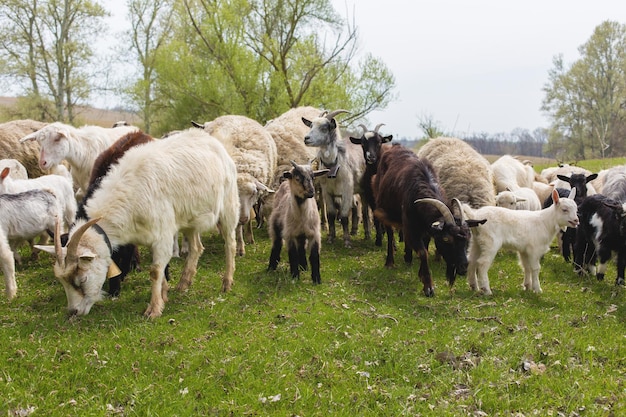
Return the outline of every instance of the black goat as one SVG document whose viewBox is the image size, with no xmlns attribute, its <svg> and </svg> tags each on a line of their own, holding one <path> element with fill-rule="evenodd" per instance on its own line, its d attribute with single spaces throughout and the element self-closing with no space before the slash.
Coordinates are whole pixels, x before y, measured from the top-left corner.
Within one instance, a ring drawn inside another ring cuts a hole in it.
<svg viewBox="0 0 626 417">
<path fill-rule="evenodd" d="M 467 251 L 470 235 L 470 227 L 479 223 L 471 220 L 464 221 L 458 200 L 454 203 L 457 217 L 444 202 L 445 197 L 434 168 L 427 160 L 419 158 L 413 151 L 399 144 L 394 144 L 382 155 L 377 173 L 374 177 L 373 185 L 376 202 L 375 216 L 385 225 L 388 236 L 388 242 L 386 267 L 394 266 L 393 227 L 402 230 L 405 242 L 405 262 L 412 262 L 412 251 L 415 251 L 420 259 L 420 266 L 418 274 L 422 281 L 424 294 L 429 297 L 434 295 L 433 283 L 428 263 L 428 245 L 430 237 L 434 237 L 437 250 L 443 257 L 447 265 L 446 276 L 449 284 L 453 285 L 457 274 L 465 275 L 467 271 Z"/>
<path fill-rule="evenodd" d="M 575 271 L 581 274 L 586 270 L 596 274 L 597 280 L 603 280 L 606 272 L 606 265 L 613 252 L 617 252 L 617 272 L 616 285 L 624 285 L 624 273 L 626 265 L 626 207 L 622 204 L 603 195 L 597 194 L 586 197 L 579 206 L 580 223 L 576 237 L 576 242 L 574 250 L 574 259 Z M 599 264 L 596 271 L 595 264 L 599 258 Z"/>
</svg>

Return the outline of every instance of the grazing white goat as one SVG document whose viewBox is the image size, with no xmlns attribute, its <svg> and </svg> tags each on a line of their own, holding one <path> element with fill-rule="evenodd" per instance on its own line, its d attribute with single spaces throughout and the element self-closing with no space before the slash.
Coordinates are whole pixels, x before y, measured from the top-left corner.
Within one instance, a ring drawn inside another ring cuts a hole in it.
<svg viewBox="0 0 626 417">
<path fill-rule="evenodd" d="M 19 141 L 23 143 L 34 139 L 40 144 L 39 167 L 43 170 L 47 170 L 65 160 L 69 164 L 74 186 L 79 187 L 84 193 L 88 187 L 92 167 L 99 154 L 121 137 L 138 128 L 131 126 L 123 126 L 112 128 L 105 128 L 98 126 L 85 126 L 78 128 L 59 122 L 54 122 L 33 133 L 26 135 Z"/>
<path fill-rule="evenodd" d="M 168 286 L 163 273 L 172 256 L 172 236 L 180 230 L 189 242 L 189 251 L 177 289 L 185 291 L 191 285 L 203 247 L 200 238 L 200 233 L 218 228 L 224 240 L 226 270 L 222 280 L 222 291 L 228 291 L 232 287 L 235 264 L 235 230 L 238 222 L 239 208 L 235 165 L 222 144 L 203 130 L 192 128 L 164 140 L 155 141 L 129 149 L 109 171 L 86 204 L 85 209 L 90 221 L 78 220 L 70 232 L 67 245 L 64 249 L 55 234 L 55 248 L 45 248 L 58 256 L 53 270 L 66 291 L 69 313 L 82 315 L 87 314 L 95 302 L 102 298 L 102 287 L 110 265 L 112 250 L 126 244 L 144 245 L 152 250 L 152 262 L 150 273 L 152 292 L 150 303 L 144 314 L 152 318 L 160 316 L 167 300 Z"/>
<path fill-rule="evenodd" d="M 5 291 L 8 299 L 15 298 L 17 291 L 17 286 L 15 276 L 15 266 L 13 249 L 17 243 L 35 238 L 45 232 L 54 230 L 60 212 L 56 196 L 48 190 L 31 190 L 20 193 L 0 195 L 0 241 L 0 259 L 5 281 Z"/>
<path fill-rule="evenodd" d="M 320 178 L 319 180 L 326 209 L 329 229 L 329 242 L 332 243 L 336 237 L 334 220 L 338 217 L 334 201 L 339 200 L 339 219 L 343 229 L 344 247 L 352 247 L 348 225 L 348 216 L 354 204 L 354 194 L 361 194 L 360 180 L 365 170 L 365 161 L 361 147 L 353 144 L 347 139 L 342 139 L 335 117 L 341 113 L 348 113 L 344 110 L 336 110 L 329 113 L 324 112 L 318 117 L 311 121 L 303 117 L 302 122 L 311 129 L 304 139 L 305 145 L 319 148 L 317 156 L 320 163 L 320 168 L 330 169 L 328 175 Z M 362 203 L 364 228 L 369 230 L 369 207 Z"/>
<path fill-rule="evenodd" d="M 69 229 L 70 225 L 74 222 L 77 209 L 77 203 L 74 194 L 72 184 L 66 177 L 54 174 L 46 175 L 30 179 L 15 179 L 10 175 L 11 169 L 6 166 L 0 173 L 0 194 L 13 194 L 33 189 L 47 189 L 52 191 L 57 197 L 61 210 L 65 228 Z"/>
<path fill-rule="evenodd" d="M 524 288 L 538 293 L 542 292 L 539 281 L 540 259 L 548 250 L 557 233 L 566 227 L 576 228 L 579 223 L 577 212 L 577 204 L 573 201 L 577 190 L 573 189 L 568 198 L 560 198 L 555 189 L 552 194 L 554 204 L 547 208 L 539 211 L 511 210 L 500 207 L 486 206 L 475 210 L 463 203 L 463 211 L 468 218 L 479 219 L 487 219 L 486 223 L 475 228 L 472 233 L 469 251 L 468 282 L 471 289 L 481 291 L 488 296 L 492 294 L 489 283 L 488 271 L 498 251 L 502 248 L 517 251 L 520 262 L 524 270 Z"/>
<path fill-rule="evenodd" d="M 298 165 L 292 161 L 293 168 L 282 175 L 287 179 L 279 187 L 274 200 L 274 206 L 269 222 L 269 231 L 272 244 L 268 270 L 275 270 L 280 260 L 280 255 L 284 239 L 288 249 L 288 254 L 292 278 L 299 278 L 300 268 L 307 270 L 306 250 L 308 248 L 310 252 L 309 261 L 311 265 L 312 280 L 315 285 L 321 283 L 320 268 L 321 228 L 319 211 L 314 198 L 315 190 L 313 181 L 315 177 L 327 174 L 329 169 L 313 171 L 310 165 Z"/>
</svg>

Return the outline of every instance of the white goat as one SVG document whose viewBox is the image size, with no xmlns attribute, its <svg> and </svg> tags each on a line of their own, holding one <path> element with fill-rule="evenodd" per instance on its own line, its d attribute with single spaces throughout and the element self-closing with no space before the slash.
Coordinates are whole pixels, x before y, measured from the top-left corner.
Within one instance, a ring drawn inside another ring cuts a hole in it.
<svg viewBox="0 0 626 417">
<path fill-rule="evenodd" d="M 33 133 L 27 135 L 20 139 L 22 143 L 33 140 L 37 141 L 41 148 L 39 159 L 39 167 L 43 170 L 47 170 L 65 160 L 69 164 L 74 186 L 85 192 L 88 187 L 91 171 L 94 162 L 98 155 L 122 136 L 138 128 L 131 126 L 123 126 L 112 128 L 106 128 L 98 126 L 85 126 L 78 128 L 59 122 L 54 122 Z"/>
<path fill-rule="evenodd" d="M 0 172 L 5 168 L 10 168 L 10 176 L 15 179 L 28 179 L 28 174 L 26 169 L 24 165 L 16 159 L 2 159 L 0 162 Z"/>
<path fill-rule="evenodd" d="M 486 223 L 473 229 L 469 251 L 468 282 L 471 290 L 479 290 L 488 295 L 492 294 L 489 283 L 488 271 L 497 253 L 501 248 L 513 250 L 518 252 L 519 259 L 524 271 L 524 288 L 538 293 L 542 292 L 539 280 L 540 262 L 541 257 L 549 250 L 551 244 L 559 230 L 569 227 L 575 228 L 579 223 L 577 212 L 577 206 L 573 199 L 576 193 L 575 189 L 570 192 L 569 198 L 562 199 L 554 189 L 552 196 L 555 204 L 541 211 L 511 210 L 500 207 L 486 206 L 475 210 L 463 203 L 463 210 L 466 216 L 473 219 L 485 219 Z"/>
<path fill-rule="evenodd" d="M 13 248 L 24 240 L 30 240 L 47 231 L 53 231 L 60 212 L 56 196 L 48 190 L 31 190 L 20 193 L 0 195 L 0 234 L 0 259 L 5 281 L 5 291 L 8 299 L 15 298 L 17 291 L 17 286 L 15 276 L 15 266 Z"/>
<path fill-rule="evenodd" d="M 533 189 L 525 187 L 519 187 L 513 191 L 513 190 L 507 188 L 506 190 L 499 192 L 496 196 L 496 206 L 517 210 L 541 210 L 542 204 L 537 194 Z"/>
<path fill-rule="evenodd" d="M 320 177 L 319 181 L 326 209 L 329 229 L 329 242 L 332 243 L 336 237 L 334 220 L 337 216 L 337 210 L 335 206 L 335 200 L 340 198 L 339 207 L 340 220 L 343 230 L 344 247 L 351 247 L 350 234 L 348 227 L 348 216 L 354 203 L 354 194 L 360 194 L 360 180 L 365 170 L 365 161 L 361 147 L 353 144 L 347 139 L 342 139 L 339 128 L 335 119 L 336 115 L 347 112 L 344 110 L 338 110 L 328 113 L 324 112 L 318 117 L 311 121 L 302 117 L 303 123 L 311 129 L 304 139 L 305 145 L 319 148 L 317 156 L 320 163 L 320 168 L 326 168 L 330 170 L 327 176 Z M 362 203 L 364 228 L 369 230 L 369 214 L 367 205 Z"/>
<path fill-rule="evenodd" d="M 103 286 L 111 260 L 112 249 L 130 243 L 150 247 L 153 257 L 150 273 L 152 284 L 151 301 L 144 314 L 152 318 L 160 316 L 167 300 L 168 286 L 163 273 L 172 256 L 172 236 L 180 230 L 189 242 L 189 251 L 177 289 L 183 291 L 188 289 L 195 274 L 199 258 L 203 250 L 200 233 L 218 228 L 224 240 L 226 270 L 222 280 L 222 291 L 228 291 L 232 287 L 235 264 L 235 231 L 238 221 L 239 205 L 236 181 L 236 167 L 222 144 L 203 130 L 192 128 L 163 140 L 155 141 L 129 149 L 109 171 L 84 207 L 90 221 L 79 220 L 70 232 L 67 246 L 62 249 L 60 239 L 55 239 L 55 246 L 45 250 L 56 253 L 55 274 L 65 288 L 70 313 L 82 315 L 87 314 L 95 302 L 101 299 Z"/>
<path fill-rule="evenodd" d="M 6 167 L 0 173 L 0 194 L 13 194 L 33 189 L 47 189 L 52 191 L 57 197 L 61 211 L 64 223 L 64 227 L 68 230 L 75 219 L 77 208 L 77 203 L 74 194 L 72 184 L 66 177 L 54 174 L 46 175 L 30 179 L 14 179 L 10 174 L 10 168 Z"/>
<path fill-rule="evenodd" d="M 288 248 L 288 252 L 291 274 L 293 278 L 299 278 L 300 268 L 307 270 L 306 252 L 307 246 L 310 252 L 309 261 L 311 265 L 312 280 L 315 285 L 321 283 L 320 268 L 321 228 L 319 211 L 314 198 L 315 190 L 313 181 L 315 177 L 327 174 L 329 169 L 313 171 L 310 165 L 299 165 L 292 161 L 293 168 L 283 174 L 285 180 L 280 186 L 275 196 L 273 210 L 269 222 L 269 231 L 272 244 L 268 270 L 275 270 L 280 260 L 280 255 L 284 239 Z"/>
</svg>

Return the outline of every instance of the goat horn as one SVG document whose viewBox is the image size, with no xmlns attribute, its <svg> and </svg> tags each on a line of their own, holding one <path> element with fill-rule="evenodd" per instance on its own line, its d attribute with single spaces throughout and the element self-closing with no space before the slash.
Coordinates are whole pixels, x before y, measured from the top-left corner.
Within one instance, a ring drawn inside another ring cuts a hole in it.
<svg viewBox="0 0 626 417">
<path fill-rule="evenodd" d="M 462 208 L 460 200 L 456 198 L 453 198 L 451 204 L 451 205 L 455 205 L 458 207 L 461 224 L 463 224 L 465 220 L 464 219 L 463 208 Z"/>
<path fill-rule="evenodd" d="M 374 129 L 374 132 L 378 133 L 379 128 L 385 125 L 384 123 L 382 123 L 378 124 Z"/>
<path fill-rule="evenodd" d="M 61 242 L 61 229 L 59 217 L 57 216 L 55 224 L 54 242 L 56 258 L 58 265 L 64 266 L 63 252 Z"/>
<path fill-rule="evenodd" d="M 72 235 L 70 239 L 67 244 L 66 260 L 67 259 L 74 262 L 76 258 L 76 254 L 79 242 L 86 230 L 99 221 L 101 217 L 90 220 L 79 227 Z"/>
<path fill-rule="evenodd" d="M 204 127 L 204 125 L 198 123 L 192 120 L 191 123 L 193 127 L 194 125 L 194 127 L 203 129 Z"/>
<path fill-rule="evenodd" d="M 358 126 L 362 128 L 364 132 L 362 133 L 364 134 L 368 132 L 368 128 L 363 124 L 359 124 Z"/>
<path fill-rule="evenodd" d="M 422 199 L 415 200 L 415 204 L 423 203 L 427 203 L 432 205 L 438 209 L 441 214 L 444 218 L 445 223 L 450 224 L 456 224 L 453 216 L 449 208 L 441 201 L 437 199 L 429 198 L 424 198 Z"/>
<path fill-rule="evenodd" d="M 318 117 L 324 117 L 329 113 L 327 112 L 329 111 L 325 110 L 323 111 L 322 111 Z"/>
<path fill-rule="evenodd" d="M 328 120 L 332 120 L 333 118 L 339 114 L 344 113 L 349 113 L 349 111 L 341 109 L 337 109 L 339 110 L 335 110 L 329 113 L 325 116 Z"/>
<path fill-rule="evenodd" d="M 295 161 L 291 160 L 290 161 L 290 162 L 294 168 L 297 168 L 298 167 Z"/>
</svg>

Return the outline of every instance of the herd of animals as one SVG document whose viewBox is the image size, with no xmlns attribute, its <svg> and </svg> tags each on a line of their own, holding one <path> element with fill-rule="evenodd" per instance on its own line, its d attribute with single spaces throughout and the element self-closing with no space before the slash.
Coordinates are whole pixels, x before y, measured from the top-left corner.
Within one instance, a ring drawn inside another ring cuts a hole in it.
<svg viewBox="0 0 626 417">
<path fill-rule="evenodd" d="M 393 267 L 397 231 L 404 246 L 404 261 L 411 264 L 414 252 L 420 260 L 418 273 L 426 296 L 435 295 L 428 257 L 430 239 L 445 262 L 447 279 L 451 286 L 458 275 L 466 275 L 471 289 L 491 295 L 488 272 L 499 249 L 509 249 L 518 252 L 526 290 L 541 292 L 539 277 L 541 259 L 557 236 L 564 259 L 580 274 L 589 273 L 603 280 L 611 253 L 617 252 L 617 284 L 623 285 L 626 262 L 626 166 L 616 166 L 595 174 L 575 166 L 558 166 L 536 173 L 529 163 L 505 154 L 492 164 L 461 139 L 443 137 L 431 139 L 415 152 L 380 133 L 381 123 L 371 130 L 361 124 L 361 137 L 345 136 L 336 118 L 346 110 L 322 111 L 313 107 L 298 107 L 262 125 L 244 116 L 228 115 L 156 138 L 122 122 L 108 128 L 93 126 L 75 127 L 58 122 L 48 124 L 30 120 L 15 120 L 0 125 L 0 247 L 0 257 L 8 299 L 16 297 L 15 261 L 20 262 L 17 246 L 29 241 L 35 257 L 40 249 L 55 255 L 54 273 L 66 292 L 69 314 L 85 315 L 103 297 L 105 280 L 111 296 L 119 295 L 121 280 L 138 263 L 138 244 L 147 247 L 153 256 L 150 268 L 151 297 L 146 316 L 160 317 L 167 301 L 170 259 L 185 253 L 183 272 L 176 289 L 183 291 L 191 286 L 202 250 L 201 234 L 217 230 L 224 240 L 225 264 L 221 289 L 228 292 L 233 284 L 236 256 L 244 256 L 246 244 L 255 243 L 250 219 L 254 216 L 259 227 L 267 223 L 271 243 L 268 270 L 276 270 L 285 244 L 291 275 L 298 279 L 302 270 L 310 270 L 313 283 L 321 284 L 320 257 L 323 224 L 327 224 L 330 244 L 337 238 L 336 221 L 342 226 L 343 244 L 348 248 L 361 220 L 367 240 L 374 228 L 374 244 L 381 247 L 387 234 L 386 267 Z M 51 235 L 54 245 L 46 244 Z"/>
</svg>

